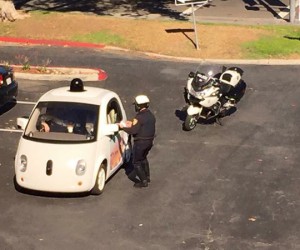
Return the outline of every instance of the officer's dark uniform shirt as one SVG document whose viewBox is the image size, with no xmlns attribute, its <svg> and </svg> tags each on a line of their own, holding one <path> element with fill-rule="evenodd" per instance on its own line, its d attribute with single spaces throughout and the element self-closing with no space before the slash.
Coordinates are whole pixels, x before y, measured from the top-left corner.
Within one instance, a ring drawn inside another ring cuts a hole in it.
<svg viewBox="0 0 300 250">
<path fill-rule="evenodd" d="M 153 141 L 153 140 L 155 136 L 155 124 L 156 120 L 154 116 L 150 110 L 149 109 L 146 109 L 142 110 L 138 113 L 137 114 L 135 118 L 138 122 L 133 121 L 133 123 L 132 127 L 124 127 L 123 130 L 128 133 L 132 135 L 133 135 L 134 141 L 147 140 Z"/>
</svg>

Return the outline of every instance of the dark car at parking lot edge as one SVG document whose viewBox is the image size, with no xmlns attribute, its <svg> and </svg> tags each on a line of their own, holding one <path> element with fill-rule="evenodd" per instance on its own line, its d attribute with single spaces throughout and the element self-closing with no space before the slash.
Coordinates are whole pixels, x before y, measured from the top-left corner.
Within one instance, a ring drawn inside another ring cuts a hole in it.
<svg viewBox="0 0 300 250">
<path fill-rule="evenodd" d="M 2 106 L 9 102 L 17 97 L 18 93 L 18 82 L 15 80 L 13 68 L 9 66 L 4 65 L 0 65 L 0 106 Z"/>
</svg>

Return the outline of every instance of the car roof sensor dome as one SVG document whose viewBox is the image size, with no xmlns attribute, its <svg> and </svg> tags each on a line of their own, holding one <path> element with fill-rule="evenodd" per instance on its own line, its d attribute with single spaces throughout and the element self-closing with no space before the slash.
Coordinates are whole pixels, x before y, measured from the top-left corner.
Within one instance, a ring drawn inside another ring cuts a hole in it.
<svg viewBox="0 0 300 250">
<path fill-rule="evenodd" d="M 71 81 L 70 86 L 70 91 L 73 92 L 80 92 L 84 91 L 84 86 L 83 81 L 79 78 L 75 78 Z"/>
</svg>

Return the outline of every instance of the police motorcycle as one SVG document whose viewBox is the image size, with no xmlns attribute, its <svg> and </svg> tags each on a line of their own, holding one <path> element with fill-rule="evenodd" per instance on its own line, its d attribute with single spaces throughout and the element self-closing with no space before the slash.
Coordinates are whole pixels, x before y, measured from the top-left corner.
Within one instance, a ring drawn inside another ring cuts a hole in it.
<svg viewBox="0 0 300 250">
<path fill-rule="evenodd" d="M 209 71 L 207 75 L 198 71 L 189 73 L 184 93 L 185 100 L 187 104 L 187 114 L 182 128 L 187 131 L 194 129 L 197 123 L 200 118 L 206 121 L 215 119 L 216 123 L 222 124 L 220 119 L 226 115 L 228 111 L 236 105 L 237 97 L 234 90 L 242 80 L 243 70 L 237 67 L 231 67 L 229 68 L 223 67 L 222 72 L 213 76 L 213 72 Z"/>
</svg>

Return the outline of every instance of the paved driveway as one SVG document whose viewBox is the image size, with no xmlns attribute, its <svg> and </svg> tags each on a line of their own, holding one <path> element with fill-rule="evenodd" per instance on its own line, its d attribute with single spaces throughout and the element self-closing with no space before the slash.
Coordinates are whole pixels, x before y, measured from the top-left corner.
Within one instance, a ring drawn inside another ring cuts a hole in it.
<svg viewBox="0 0 300 250">
<path fill-rule="evenodd" d="M 190 7 L 186 6 L 176 7 L 173 0 L 161 1 L 140 1 L 119 0 L 97 1 L 80 1 L 72 3 L 69 1 L 54 1 L 56 0 L 46 1 L 21 0 L 17 1 L 14 1 L 17 8 L 24 10 L 42 10 L 67 11 L 78 11 L 86 13 L 93 13 L 99 15 L 105 15 L 130 18 L 146 18 L 151 19 L 164 18 L 187 19 L 191 16 L 181 16 L 181 13 Z M 288 19 L 286 8 L 289 4 L 289 0 L 254 0 L 250 1 L 244 0 L 213 0 L 210 5 L 200 9 L 195 12 L 197 20 L 208 21 L 213 21 L 245 23 L 267 23 L 286 22 L 281 19 Z"/>
</svg>

